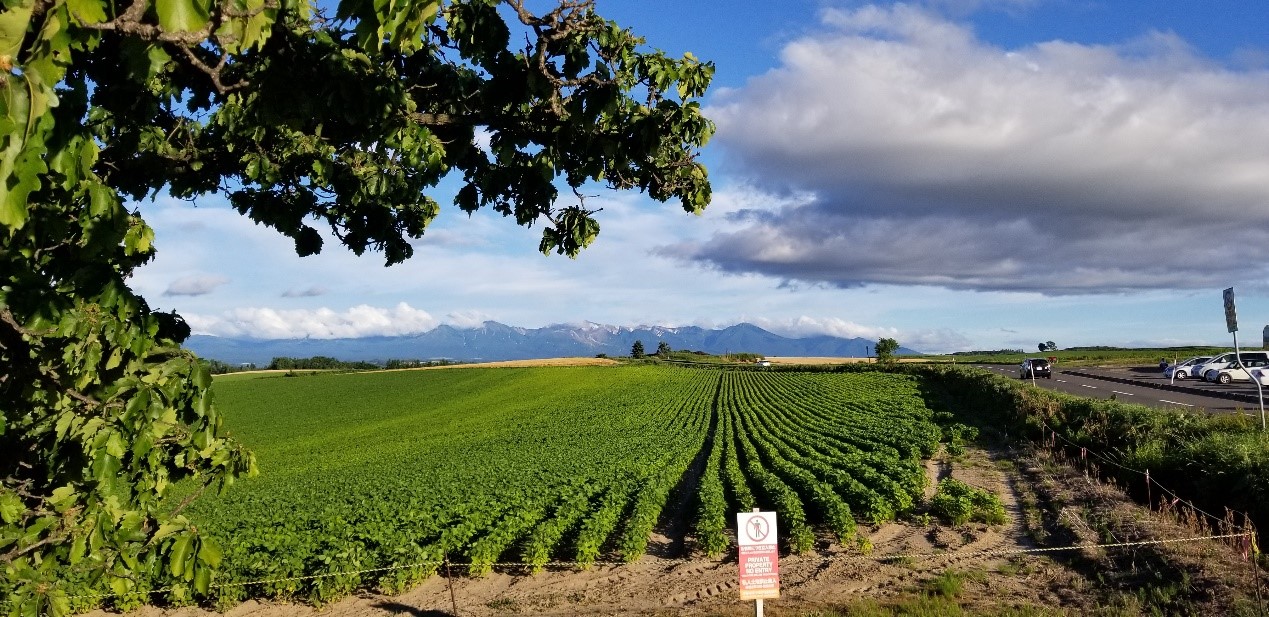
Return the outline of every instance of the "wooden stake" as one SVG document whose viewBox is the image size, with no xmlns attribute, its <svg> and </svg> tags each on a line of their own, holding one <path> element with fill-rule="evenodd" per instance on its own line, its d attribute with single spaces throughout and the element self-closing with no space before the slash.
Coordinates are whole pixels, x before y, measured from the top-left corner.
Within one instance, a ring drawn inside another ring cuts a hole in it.
<svg viewBox="0 0 1269 617">
<path fill-rule="evenodd" d="M 458 617 L 459 613 L 457 607 L 455 594 L 453 586 L 450 565 L 446 554 L 443 558 L 445 569 L 445 574 L 449 591 L 451 597 L 452 611 L 452 615 Z"/>
</svg>

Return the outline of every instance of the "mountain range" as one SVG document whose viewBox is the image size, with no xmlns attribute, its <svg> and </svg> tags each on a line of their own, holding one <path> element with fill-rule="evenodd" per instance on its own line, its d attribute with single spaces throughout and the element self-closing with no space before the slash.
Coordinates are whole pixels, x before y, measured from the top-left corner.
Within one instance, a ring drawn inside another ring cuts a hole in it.
<svg viewBox="0 0 1269 617">
<path fill-rule="evenodd" d="M 184 344 L 201 357 L 233 364 L 267 365 L 274 357 L 304 358 L 323 355 L 345 361 L 427 360 L 486 361 L 606 355 L 615 356 L 629 355 L 634 341 L 641 340 L 648 353 L 653 353 L 663 340 L 673 349 L 700 351 L 711 353 L 747 352 L 775 356 L 865 357 L 871 353 L 876 341 L 863 338 L 845 338 L 823 335 L 800 338 L 783 337 L 751 324 L 743 323 L 720 329 L 650 326 L 624 327 L 587 323 L 576 325 L 559 324 L 538 328 L 523 328 L 487 321 L 479 326 L 465 329 L 442 324 L 428 332 L 413 335 L 331 339 L 256 339 L 193 335 Z M 900 347 L 898 354 L 919 354 L 914 350 Z"/>
</svg>

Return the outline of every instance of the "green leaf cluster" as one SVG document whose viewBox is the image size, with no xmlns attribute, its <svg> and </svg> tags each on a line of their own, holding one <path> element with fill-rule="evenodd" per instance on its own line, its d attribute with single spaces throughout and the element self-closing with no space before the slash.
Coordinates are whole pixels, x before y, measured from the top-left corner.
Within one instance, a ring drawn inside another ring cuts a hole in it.
<svg viewBox="0 0 1269 617">
<path fill-rule="evenodd" d="M 224 435 L 205 371 L 180 345 L 190 330 L 178 316 L 154 310 L 127 285 L 131 274 L 155 255 L 155 233 L 124 199 L 222 194 L 238 212 L 291 238 L 300 256 L 321 251 L 324 229 L 357 254 L 378 250 L 389 265 L 404 260 L 441 208 L 435 194 L 443 177 L 462 178 L 452 204 L 468 213 L 487 206 L 525 226 L 542 224 L 541 250 L 573 256 L 596 239 L 600 225 L 579 191 L 588 183 L 644 191 L 659 201 L 678 200 L 687 212 L 700 212 L 711 196 L 706 171 L 694 158 L 714 130 L 698 103 L 712 76 L 713 64 L 645 49 L 644 40 L 595 14 L 591 1 L 567 2 L 540 16 L 511 0 L 343 0 L 330 16 L 312 0 L 4 0 L 0 16 L 0 367 L 0 594 L 17 614 L 64 613 L 85 608 L 91 594 L 112 592 L 120 605 L 143 600 L 150 584 L 169 588 L 173 601 L 184 601 L 209 588 L 218 562 L 214 545 L 181 517 L 185 503 L 163 505 L 172 485 L 182 479 L 222 489 L 255 469 L 251 454 Z M 357 582 L 331 576 L 323 585 L 341 589 Z M 576 200 L 560 200 L 560 186 L 573 191 Z"/>
<path fill-rule="evenodd" d="M 946 478 L 940 481 L 935 494 L 930 501 L 931 512 L 953 525 L 961 525 L 971 521 L 976 521 L 991 524 L 1003 524 L 1008 519 L 999 497 L 983 489 L 972 486 L 952 478 Z"/>
</svg>

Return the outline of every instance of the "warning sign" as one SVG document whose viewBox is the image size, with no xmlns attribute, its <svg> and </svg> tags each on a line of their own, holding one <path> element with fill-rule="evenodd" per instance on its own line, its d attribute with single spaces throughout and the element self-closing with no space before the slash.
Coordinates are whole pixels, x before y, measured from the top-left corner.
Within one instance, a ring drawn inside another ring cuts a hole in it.
<svg viewBox="0 0 1269 617">
<path fill-rule="evenodd" d="M 777 520 L 775 512 L 750 512 L 737 514 L 740 598 L 744 600 L 774 598 L 779 598 L 778 545 Z"/>
</svg>

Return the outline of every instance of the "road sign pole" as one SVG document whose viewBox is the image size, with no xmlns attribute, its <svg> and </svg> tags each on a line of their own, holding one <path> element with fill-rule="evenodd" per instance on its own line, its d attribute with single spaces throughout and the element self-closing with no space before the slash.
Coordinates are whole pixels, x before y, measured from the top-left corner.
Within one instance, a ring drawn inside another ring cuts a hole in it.
<svg viewBox="0 0 1269 617">
<path fill-rule="evenodd" d="M 1232 333 L 1235 350 L 1235 358 L 1237 366 L 1253 380 L 1257 387 L 1260 412 L 1262 423 L 1262 433 L 1267 429 L 1263 387 L 1259 377 L 1252 376 L 1250 370 L 1243 364 L 1237 338 L 1237 324 L 1234 288 L 1230 287 L 1223 291 L 1223 300 L 1228 332 Z"/>
<path fill-rule="evenodd" d="M 1254 377 L 1250 370 L 1242 363 L 1240 350 L 1237 338 L 1237 331 L 1232 332 L 1236 356 L 1237 363 L 1240 369 L 1249 376 L 1256 385 L 1258 392 L 1259 409 L 1262 422 L 1262 432 L 1266 430 L 1266 414 L 1265 410 L 1263 386 L 1258 375 Z"/>
</svg>

